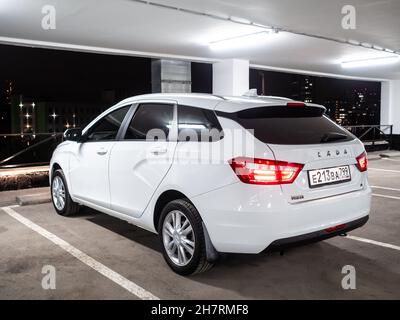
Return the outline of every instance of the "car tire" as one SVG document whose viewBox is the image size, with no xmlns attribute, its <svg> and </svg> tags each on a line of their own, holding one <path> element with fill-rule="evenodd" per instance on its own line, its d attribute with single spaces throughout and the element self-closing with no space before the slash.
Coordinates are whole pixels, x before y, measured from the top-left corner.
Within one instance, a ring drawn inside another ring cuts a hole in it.
<svg viewBox="0 0 400 320">
<path fill-rule="evenodd" d="M 54 173 L 52 177 L 51 186 L 51 197 L 53 205 L 57 213 L 62 216 L 73 216 L 79 212 L 79 204 L 72 201 L 70 196 L 65 177 L 62 170 L 58 168 Z"/>
<path fill-rule="evenodd" d="M 162 210 L 158 226 L 159 235 L 164 257 L 167 263 L 173 271 L 181 275 L 187 275 L 199 273 L 206 271 L 214 265 L 207 260 L 204 232 L 201 218 L 196 208 L 187 199 L 180 199 L 169 202 Z M 179 214 L 180 228 L 178 224 L 174 225 L 173 222 L 178 220 Z M 188 231 L 191 227 L 192 232 Z M 187 261 L 185 261 L 184 255 Z"/>
</svg>

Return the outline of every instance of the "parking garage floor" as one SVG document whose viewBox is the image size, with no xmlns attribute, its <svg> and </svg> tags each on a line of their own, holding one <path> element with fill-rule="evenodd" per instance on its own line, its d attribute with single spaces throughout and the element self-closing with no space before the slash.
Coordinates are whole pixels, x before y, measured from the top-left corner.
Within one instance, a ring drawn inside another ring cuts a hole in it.
<svg viewBox="0 0 400 320">
<path fill-rule="evenodd" d="M 0 299 L 146 299 L 150 298 L 171 299 L 400 299 L 400 157 L 370 161 L 369 175 L 374 195 L 370 220 L 363 228 L 352 231 L 348 237 L 337 237 L 323 242 L 287 250 L 283 256 L 278 253 L 251 255 L 224 255 L 214 268 L 205 273 L 189 277 L 182 277 L 173 273 L 164 262 L 157 236 L 124 222 L 86 208 L 78 217 L 68 218 L 57 216 L 50 203 L 37 205 L 8 207 L 0 211 Z M 54 266 L 56 271 L 56 290 L 46 290 L 42 288 L 42 268 L 46 265 Z M 346 265 L 353 265 L 356 271 L 356 289 L 344 290 L 341 285 L 344 275 L 341 268 Z"/>
</svg>

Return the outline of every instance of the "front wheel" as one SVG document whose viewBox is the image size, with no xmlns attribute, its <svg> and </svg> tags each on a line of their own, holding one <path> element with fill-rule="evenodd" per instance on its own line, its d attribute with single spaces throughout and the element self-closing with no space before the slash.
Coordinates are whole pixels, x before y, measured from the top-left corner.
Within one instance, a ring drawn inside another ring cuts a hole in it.
<svg viewBox="0 0 400 320">
<path fill-rule="evenodd" d="M 206 260 L 206 249 L 202 221 L 198 212 L 194 206 L 189 201 L 182 199 L 172 201 L 165 206 L 161 214 L 158 228 L 160 240 L 162 244 L 164 258 L 173 271 L 181 275 L 188 275 L 203 272 L 210 268 L 214 265 Z"/>
<path fill-rule="evenodd" d="M 51 196 L 53 205 L 58 214 L 64 216 L 71 216 L 79 212 L 79 204 L 73 202 L 70 196 L 69 192 L 63 172 L 60 168 L 54 172 L 51 183 Z"/>
</svg>

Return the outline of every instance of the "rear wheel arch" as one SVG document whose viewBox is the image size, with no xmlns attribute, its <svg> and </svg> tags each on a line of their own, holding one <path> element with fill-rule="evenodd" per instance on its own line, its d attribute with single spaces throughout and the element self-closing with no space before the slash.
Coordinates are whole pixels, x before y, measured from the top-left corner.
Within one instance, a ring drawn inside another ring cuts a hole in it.
<svg viewBox="0 0 400 320">
<path fill-rule="evenodd" d="M 209 238 L 203 221 L 198 211 L 190 200 L 186 198 L 181 198 L 169 201 L 162 210 L 158 223 L 159 238 L 161 243 L 164 257 L 168 265 L 177 273 L 181 275 L 188 275 L 206 271 L 211 268 L 218 257 L 218 253 L 213 246 Z"/>
<path fill-rule="evenodd" d="M 188 198 L 186 195 L 179 191 L 170 189 L 172 190 L 163 191 L 165 192 L 161 193 L 156 202 L 153 213 L 153 222 L 154 228 L 158 233 L 158 226 L 161 213 L 164 207 L 170 202 L 174 200 L 183 199 L 184 199 L 194 205 Z"/>
<path fill-rule="evenodd" d="M 189 203 L 195 208 L 199 215 L 201 222 L 204 234 L 205 247 L 206 255 L 206 260 L 212 264 L 218 259 L 219 255 L 212 242 L 209 235 L 207 228 L 202 219 L 201 214 L 197 209 L 194 203 L 188 199 L 186 195 L 179 191 L 175 190 L 167 190 L 160 194 L 155 205 L 153 213 L 153 220 L 154 228 L 159 234 L 159 222 L 163 209 L 166 205 L 172 201 L 181 199 Z M 206 270 L 207 268 L 203 269 Z"/>
</svg>

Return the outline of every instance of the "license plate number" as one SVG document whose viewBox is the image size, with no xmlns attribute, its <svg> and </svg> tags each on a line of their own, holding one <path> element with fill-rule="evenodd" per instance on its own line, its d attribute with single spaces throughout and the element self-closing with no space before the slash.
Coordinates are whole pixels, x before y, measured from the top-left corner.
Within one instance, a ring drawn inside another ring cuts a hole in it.
<svg viewBox="0 0 400 320">
<path fill-rule="evenodd" d="M 311 188 L 320 187 L 326 185 L 332 184 L 343 183 L 351 180 L 350 170 L 349 166 L 339 166 L 341 167 L 328 168 L 324 169 L 312 170 L 308 171 L 309 180 L 309 184 Z"/>
</svg>

